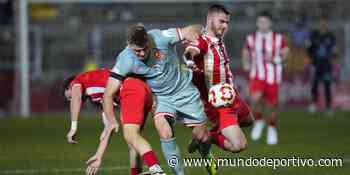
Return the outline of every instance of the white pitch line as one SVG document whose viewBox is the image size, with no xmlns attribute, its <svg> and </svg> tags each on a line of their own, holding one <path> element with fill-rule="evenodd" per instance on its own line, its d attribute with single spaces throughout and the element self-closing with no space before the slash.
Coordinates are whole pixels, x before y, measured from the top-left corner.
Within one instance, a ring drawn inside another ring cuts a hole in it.
<svg viewBox="0 0 350 175">
<path fill-rule="evenodd" d="M 26 169 L 12 170 L 8 170 L 0 171 L 0 174 L 28 174 L 45 173 L 51 173 L 76 172 L 84 172 L 85 170 L 85 168 L 54 168 L 52 169 Z M 129 169 L 129 166 L 117 166 L 113 167 L 103 167 L 98 171 L 108 171 L 121 170 L 125 170 Z"/>
</svg>

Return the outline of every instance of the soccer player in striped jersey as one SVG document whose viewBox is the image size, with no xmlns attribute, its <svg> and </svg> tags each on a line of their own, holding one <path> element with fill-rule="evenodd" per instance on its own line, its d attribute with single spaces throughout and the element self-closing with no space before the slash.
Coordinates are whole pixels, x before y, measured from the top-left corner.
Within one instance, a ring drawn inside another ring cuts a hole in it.
<svg viewBox="0 0 350 175">
<path fill-rule="evenodd" d="M 236 89 L 237 95 L 234 101 L 230 106 L 217 108 L 213 107 L 208 101 L 208 90 L 215 85 L 227 83 L 233 86 L 234 88 L 233 77 L 230 67 L 230 60 L 223 41 L 225 33 L 228 31 L 230 18 L 230 13 L 223 5 L 216 4 L 209 7 L 207 14 L 207 18 L 206 31 L 201 35 L 197 41 L 189 44 L 185 49 L 186 63 L 193 68 L 194 72 L 193 82 L 200 91 L 202 100 L 205 105 L 205 111 L 208 117 L 214 126 L 211 130 L 210 135 L 213 143 L 217 145 L 224 150 L 235 152 L 239 152 L 247 148 L 247 141 L 245 136 L 240 127 L 249 125 L 253 122 L 253 117 L 248 106 L 238 94 Z M 201 145 L 196 144 L 194 139 L 189 146 L 189 151 L 193 152 L 196 146 L 204 157 L 207 153 L 205 149 L 201 149 Z M 192 60 L 194 64 L 192 66 L 191 62 Z M 208 170 L 211 175 L 212 173 Z"/>
<path fill-rule="evenodd" d="M 144 81 L 136 78 L 129 78 L 124 81 L 122 90 L 117 92 L 114 96 L 119 98 L 120 109 L 121 113 L 120 118 L 122 125 L 124 137 L 129 146 L 130 162 L 130 171 L 131 175 L 136 175 L 142 172 L 142 163 L 140 163 L 141 156 L 144 162 L 154 174 L 160 175 L 164 174 L 162 170 L 159 166 L 158 160 L 149 143 L 142 137 L 140 133 L 145 123 L 147 115 L 151 111 L 153 102 L 151 91 Z M 84 101 L 83 99 L 89 99 L 98 106 L 101 106 L 103 96 L 106 84 L 111 72 L 107 69 L 97 69 L 99 70 L 88 71 L 66 79 L 63 84 L 64 96 L 70 101 L 71 119 L 72 122 L 70 131 L 67 135 L 68 142 L 74 144 L 78 142 L 75 139 L 79 114 Z M 87 169 L 87 174 L 93 174 L 97 173 L 101 160 L 98 155 L 103 154 L 108 144 L 108 139 L 100 139 L 100 143 L 96 154 L 89 159 L 87 163 L 89 165 Z M 109 125 L 108 121 L 103 113 L 102 114 L 105 127 Z"/>
<path fill-rule="evenodd" d="M 252 107 L 255 111 L 255 115 L 256 121 L 251 133 L 252 140 L 258 140 L 261 136 L 264 125 L 264 121 L 262 117 L 262 110 L 261 106 L 265 106 L 269 116 L 267 136 L 267 144 L 271 145 L 275 145 L 278 141 L 276 124 L 277 122 L 278 96 L 279 86 L 282 80 L 282 74 L 283 62 L 285 61 L 288 49 L 285 39 L 283 35 L 272 30 L 272 17 L 268 12 L 264 11 L 259 14 L 256 21 L 257 27 L 257 31 L 247 36 L 242 53 L 242 58 L 243 68 L 247 71 L 249 71 L 249 79 L 250 77 L 249 87 Z"/>
</svg>

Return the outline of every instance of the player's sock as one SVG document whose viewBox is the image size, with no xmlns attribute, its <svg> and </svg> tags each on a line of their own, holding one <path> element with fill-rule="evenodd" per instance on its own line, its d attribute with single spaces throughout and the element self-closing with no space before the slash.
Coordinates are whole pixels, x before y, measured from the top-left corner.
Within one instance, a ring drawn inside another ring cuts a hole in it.
<svg viewBox="0 0 350 175">
<path fill-rule="evenodd" d="M 224 144 L 225 138 L 222 134 L 219 134 L 215 132 L 210 132 L 210 136 L 212 140 L 212 142 L 218 146 L 220 148 L 224 150 L 228 150 L 224 147 L 226 146 Z"/>
<path fill-rule="evenodd" d="M 261 120 L 263 120 L 263 117 L 261 112 L 256 111 L 254 115 L 256 121 Z"/>
<path fill-rule="evenodd" d="M 145 164 L 149 167 L 151 167 L 156 164 L 159 164 L 159 162 L 154 152 L 153 151 L 149 151 L 145 153 L 142 156 L 142 158 Z"/>
<path fill-rule="evenodd" d="M 177 175 L 184 175 L 184 169 L 182 160 L 179 149 L 176 143 L 176 139 L 174 138 L 170 138 L 172 139 L 161 139 L 161 145 L 163 153 L 166 159 L 168 164 L 171 168 L 174 174 Z"/>
<path fill-rule="evenodd" d="M 275 112 L 273 112 L 273 114 L 272 112 L 268 122 L 269 126 L 276 127 L 277 125 L 277 117 Z"/>
<path fill-rule="evenodd" d="M 135 168 L 131 168 L 130 171 L 131 175 L 139 175 L 142 171 L 142 169 L 134 167 Z"/>
</svg>

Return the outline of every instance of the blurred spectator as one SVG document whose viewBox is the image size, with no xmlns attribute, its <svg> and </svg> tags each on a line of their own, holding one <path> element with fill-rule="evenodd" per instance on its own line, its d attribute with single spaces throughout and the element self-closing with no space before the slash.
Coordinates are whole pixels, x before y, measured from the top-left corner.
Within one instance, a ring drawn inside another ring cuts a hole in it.
<svg viewBox="0 0 350 175">
<path fill-rule="evenodd" d="M 13 14 L 13 8 L 12 3 L 13 5 L 13 0 L 0 0 L 0 25 L 8 25 L 12 23 L 13 21 L 12 22 Z"/>
<path fill-rule="evenodd" d="M 294 20 L 293 26 L 289 32 L 289 37 L 291 42 L 289 59 L 287 61 L 287 71 L 289 76 L 291 76 L 296 75 L 295 79 L 296 78 L 304 72 L 304 66 L 309 61 L 308 55 L 306 50 L 305 47 L 307 44 L 308 40 L 310 37 L 310 32 L 308 28 L 308 23 L 306 14 L 302 13 L 302 14 L 296 16 Z"/>
<path fill-rule="evenodd" d="M 313 76 L 311 92 L 312 96 L 312 102 L 309 107 L 309 112 L 315 112 L 317 109 L 316 105 L 318 101 L 319 97 L 318 88 L 321 81 L 324 85 L 324 90 L 326 102 L 327 113 L 332 114 L 331 108 L 332 96 L 331 86 L 332 80 L 332 63 L 336 56 L 336 40 L 334 35 L 328 28 L 327 18 L 323 17 L 320 20 L 319 29 L 316 29 L 311 32 L 310 40 L 308 48 L 308 53 L 311 59 L 312 63 L 314 67 L 314 76 Z"/>
<path fill-rule="evenodd" d="M 290 32 L 292 41 L 294 47 L 300 48 L 304 48 L 306 42 L 310 36 L 310 32 L 308 29 L 306 15 L 302 14 L 295 18 L 295 21 L 294 26 Z"/>
</svg>

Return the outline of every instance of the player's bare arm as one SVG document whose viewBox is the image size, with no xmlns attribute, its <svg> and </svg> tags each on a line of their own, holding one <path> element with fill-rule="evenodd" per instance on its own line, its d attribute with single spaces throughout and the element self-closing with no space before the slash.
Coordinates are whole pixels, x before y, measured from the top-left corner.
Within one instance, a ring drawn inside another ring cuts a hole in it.
<svg viewBox="0 0 350 175">
<path fill-rule="evenodd" d="M 102 158 L 105 151 L 108 145 L 109 140 L 112 132 L 115 129 L 117 132 L 119 127 L 116 119 L 115 118 L 113 99 L 114 95 L 120 87 L 121 82 L 118 80 L 113 78 L 109 78 L 106 87 L 103 97 L 103 106 L 104 114 L 105 114 L 108 121 L 108 124 L 106 124 L 102 133 L 100 137 L 100 143 L 98 147 L 97 151 L 94 156 L 93 156 L 86 162 L 88 166 L 86 170 L 86 174 L 89 175 L 93 175 L 97 174 L 97 172 L 102 162 Z"/>
<path fill-rule="evenodd" d="M 241 59 L 243 69 L 246 71 L 249 71 L 250 69 L 250 57 L 249 52 L 247 48 L 243 48 L 242 51 L 242 61 Z"/>
<path fill-rule="evenodd" d="M 71 128 L 68 134 L 67 135 L 67 141 L 72 144 L 76 144 L 77 142 L 75 138 L 76 133 L 77 129 L 77 124 L 81 108 L 82 102 L 82 96 L 81 85 L 79 84 L 75 84 L 77 85 L 73 85 L 71 89 L 70 110 L 71 116 Z"/>
<path fill-rule="evenodd" d="M 281 52 L 281 57 L 283 62 L 286 60 L 289 53 L 289 49 L 290 48 L 286 47 L 282 49 Z"/>
<path fill-rule="evenodd" d="M 103 140 L 106 135 L 105 134 L 114 129 L 115 129 L 116 133 L 118 131 L 119 125 L 115 117 L 113 101 L 114 96 L 119 89 L 121 84 L 121 81 L 113 78 L 109 78 L 107 83 L 105 91 L 103 97 L 103 109 L 109 124 L 105 126 L 105 128 L 102 134 L 101 135 L 100 139 Z"/>
<path fill-rule="evenodd" d="M 86 174 L 89 175 L 93 175 L 97 174 L 98 170 L 100 167 L 102 163 L 102 159 L 104 154 L 106 150 L 111 136 L 113 132 L 109 132 L 107 133 L 106 134 L 105 139 L 100 140 L 100 142 L 96 152 L 92 157 L 90 157 L 86 163 L 88 166 L 86 169 Z"/>
</svg>

